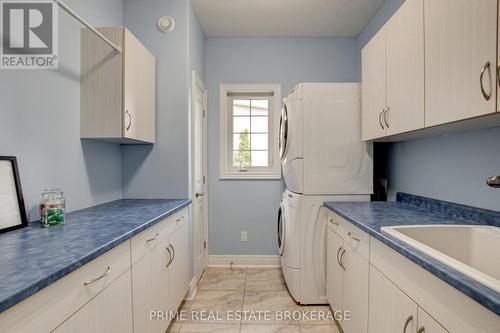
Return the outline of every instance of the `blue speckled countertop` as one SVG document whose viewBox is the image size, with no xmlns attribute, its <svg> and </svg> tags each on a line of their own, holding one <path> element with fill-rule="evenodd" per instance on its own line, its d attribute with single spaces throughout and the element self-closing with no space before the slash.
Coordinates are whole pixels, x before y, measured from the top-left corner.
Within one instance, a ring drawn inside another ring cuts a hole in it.
<svg viewBox="0 0 500 333">
<path fill-rule="evenodd" d="M 42 228 L 39 223 L 31 223 L 28 227 L 16 230 L 0 235 L 0 312 L 2 312 L 111 249 L 170 215 L 190 204 L 191 200 L 151 200 L 123 199 L 73 212 L 66 215 L 66 224 L 46 228 Z"/>
<path fill-rule="evenodd" d="M 396 202 L 326 202 L 325 206 L 372 236 L 447 283 L 498 315 L 500 315 L 500 293 L 493 290 L 408 245 L 381 231 L 383 226 L 453 224 L 491 225 L 500 227 L 500 213 L 416 196 L 402 193 L 398 193 Z"/>
</svg>

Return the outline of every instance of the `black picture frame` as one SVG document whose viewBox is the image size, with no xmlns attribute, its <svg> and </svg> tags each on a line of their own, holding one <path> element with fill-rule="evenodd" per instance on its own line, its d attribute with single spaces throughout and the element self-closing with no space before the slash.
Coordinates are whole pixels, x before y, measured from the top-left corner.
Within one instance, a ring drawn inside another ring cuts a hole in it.
<svg viewBox="0 0 500 333">
<path fill-rule="evenodd" d="M 17 162 L 17 158 L 13 156 L 0 156 L 0 161 L 10 161 L 12 168 L 12 172 L 14 179 L 14 183 L 16 188 L 17 200 L 19 209 L 19 213 L 21 221 L 20 224 L 7 227 L 3 228 L 0 228 L 0 234 L 13 230 L 25 227 L 28 225 L 28 221 L 25 207 L 24 200 L 18 168 Z"/>
</svg>

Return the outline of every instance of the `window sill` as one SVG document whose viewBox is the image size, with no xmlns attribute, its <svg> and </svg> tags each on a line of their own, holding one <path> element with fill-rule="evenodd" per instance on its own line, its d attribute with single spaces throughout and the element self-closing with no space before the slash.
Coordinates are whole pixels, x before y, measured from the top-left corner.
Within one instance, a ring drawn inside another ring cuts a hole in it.
<svg viewBox="0 0 500 333">
<path fill-rule="evenodd" d="M 226 173 L 219 175 L 219 179 L 222 180 L 279 180 L 283 177 L 281 177 L 281 172 L 277 173 L 266 173 L 246 172 L 236 172 L 232 173 Z"/>
</svg>

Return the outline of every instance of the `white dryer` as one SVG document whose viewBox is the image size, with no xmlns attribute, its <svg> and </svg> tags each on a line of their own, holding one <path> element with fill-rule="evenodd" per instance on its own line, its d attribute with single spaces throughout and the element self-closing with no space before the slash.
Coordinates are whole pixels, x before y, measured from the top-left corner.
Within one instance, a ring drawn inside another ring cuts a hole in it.
<svg viewBox="0 0 500 333">
<path fill-rule="evenodd" d="M 281 112 L 279 144 L 284 181 L 288 190 L 296 193 L 307 194 L 371 194 L 373 190 L 373 178 L 372 145 L 361 141 L 361 87 L 359 83 L 301 83 L 292 90 L 286 99 Z"/>
<path fill-rule="evenodd" d="M 315 196 L 297 194 L 286 190 L 283 195 L 278 215 L 278 245 L 282 269 L 289 292 L 296 301 L 302 304 L 324 304 L 328 303 L 326 291 L 326 233 L 327 229 L 326 208 L 322 206 L 324 202 L 341 201 L 369 201 L 369 195 L 341 195 Z"/>
</svg>

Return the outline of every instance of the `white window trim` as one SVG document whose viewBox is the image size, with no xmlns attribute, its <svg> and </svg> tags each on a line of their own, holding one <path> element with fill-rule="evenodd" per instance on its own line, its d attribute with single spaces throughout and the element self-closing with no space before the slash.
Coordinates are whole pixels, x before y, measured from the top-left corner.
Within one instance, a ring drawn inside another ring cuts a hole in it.
<svg viewBox="0 0 500 333">
<path fill-rule="evenodd" d="M 277 83 L 265 84 L 221 84 L 219 91 L 219 158 L 219 179 L 281 179 L 281 164 L 279 156 L 279 145 L 278 141 L 279 131 L 279 126 L 278 122 L 281 105 L 281 84 Z M 269 133 L 272 133 L 272 156 L 271 158 L 272 168 L 268 168 L 264 171 L 260 171 L 249 169 L 247 172 L 235 171 L 229 168 L 228 163 L 228 120 L 229 113 L 227 99 L 228 92 L 233 93 L 264 93 L 271 92 L 275 95 L 273 99 L 274 103 L 272 109 L 271 120 L 272 128 L 269 129 Z"/>
</svg>

